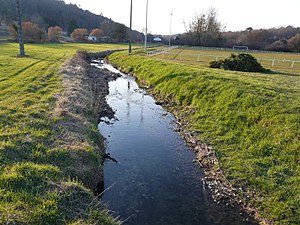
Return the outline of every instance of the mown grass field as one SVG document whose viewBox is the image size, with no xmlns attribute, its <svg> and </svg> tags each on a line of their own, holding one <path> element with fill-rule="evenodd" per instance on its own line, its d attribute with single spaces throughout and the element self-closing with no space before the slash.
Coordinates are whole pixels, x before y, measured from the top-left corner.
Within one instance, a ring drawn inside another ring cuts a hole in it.
<svg viewBox="0 0 300 225">
<path fill-rule="evenodd" d="M 110 58 L 112 62 L 124 71 L 134 75 L 143 83 L 151 87 L 154 93 L 158 96 L 176 104 L 168 109 L 186 120 L 199 140 L 209 144 L 217 151 L 221 167 L 227 178 L 237 187 L 249 188 L 256 193 L 257 199 L 249 201 L 249 205 L 258 208 L 262 216 L 276 224 L 295 225 L 300 223 L 300 75 L 274 73 L 268 74 L 235 72 L 213 69 L 197 66 L 184 65 L 180 63 L 168 62 L 136 54 L 130 55 L 121 52 L 113 54 Z"/>
<path fill-rule="evenodd" d="M 152 57 L 169 61 L 176 61 L 174 62 L 190 65 L 204 67 L 208 67 L 210 61 L 224 59 L 229 56 L 233 53 L 237 54 L 240 52 L 234 52 L 230 50 L 204 49 L 196 48 L 180 47 L 167 52 L 163 54 L 158 54 Z M 296 74 L 300 74 L 300 54 L 290 53 L 281 53 L 259 52 L 253 52 L 249 51 L 251 52 L 246 52 L 257 58 L 260 63 L 266 68 L 278 72 Z M 289 61 L 296 61 L 292 67 L 292 62 Z M 273 66 L 273 60 L 275 60 Z"/>
<path fill-rule="evenodd" d="M 0 224 L 91 224 L 97 221 L 101 224 L 115 224 L 114 220 L 104 213 L 90 207 L 94 198 L 92 191 L 84 186 L 79 180 L 70 179 L 67 175 L 74 171 L 78 165 L 74 165 L 71 161 L 73 153 L 68 149 L 55 148 L 54 142 L 58 141 L 53 128 L 58 121 L 64 118 L 53 118 L 52 111 L 55 106 L 55 95 L 63 90 L 62 79 L 58 72 L 65 60 L 73 56 L 77 50 L 100 51 L 110 49 L 124 48 L 123 46 L 109 45 L 69 44 L 25 44 L 26 53 L 30 56 L 23 58 L 17 58 L 18 50 L 18 44 L 4 43 L 0 45 Z M 95 159 L 92 146 L 82 150 L 82 155 L 86 154 L 91 159 Z M 90 163 L 100 163 L 95 160 Z"/>
</svg>

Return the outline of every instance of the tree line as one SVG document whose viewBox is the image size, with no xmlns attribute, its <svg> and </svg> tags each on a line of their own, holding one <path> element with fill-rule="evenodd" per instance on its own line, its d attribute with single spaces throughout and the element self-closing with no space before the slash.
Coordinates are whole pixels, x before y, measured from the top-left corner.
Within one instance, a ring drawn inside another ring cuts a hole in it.
<svg viewBox="0 0 300 225">
<path fill-rule="evenodd" d="M 60 27 L 65 35 L 71 35 L 75 29 L 86 29 L 88 34 L 95 28 L 101 29 L 103 36 L 109 36 L 110 42 L 123 42 L 128 40 L 129 30 L 124 24 L 117 23 L 110 19 L 101 15 L 96 15 L 88 11 L 80 9 L 77 5 L 71 4 L 67 4 L 61 0 L 20 0 L 20 6 L 23 23 L 24 28 L 35 32 L 34 37 L 28 37 L 27 40 L 25 34 L 25 40 L 38 42 L 47 40 L 47 32 L 50 27 Z M 16 30 L 16 2 L 11 0 L 0 0 L 0 21 L 10 26 L 10 30 L 13 38 L 13 30 Z M 139 41 L 143 40 L 143 34 L 133 30 L 133 41 Z"/>
<path fill-rule="evenodd" d="M 80 9 L 77 5 L 71 4 L 67 4 L 61 0 L 20 0 L 20 6 L 22 14 L 25 42 L 59 41 L 59 36 L 71 36 L 73 41 L 80 42 L 87 41 L 87 36 L 92 35 L 96 37 L 99 42 L 128 42 L 130 29 L 123 24 L 117 23 L 112 20 L 101 15 L 96 15 L 88 11 Z M 285 27 L 257 30 L 249 27 L 242 31 L 232 32 L 225 32 L 225 26 L 218 20 L 215 8 L 211 8 L 205 13 L 201 13 L 192 19 L 190 23 L 185 25 L 186 30 L 183 34 L 179 34 L 172 38 L 172 44 L 177 45 L 182 45 L 212 47 L 218 47 L 231 48 L 236 45 L 247 46 L 251 49 L 274 51 L 289 51 L 300 52 L 300 27 L 295 27 L 289 26 Z M 9 0 L 0 0 L 0 21 L 9 24 L 11 37 L 16 40 L 17 36 L 16 12 L 15 1 Z M 144 38 L 144 34 L 133 30 L 132 35 L 133 42 L 143 42 Z M 153 39 L 153 35 L 149 34 L 148 37 Z"/>
<path fill-rule="evenodd" d="M 187 25 L 185 23 L 186 32 L 182 34 L 176 35 L 173 41 L 173 44 L 194 46 L 215 47 L 231 48 L 236 45 L 239 46 L 248 46 L 249 49 L 273 51 L 289 51 L 300 52 L 300 27 L 294 27 L 290 26 L 277 28 L 265 29 L 260 29 L 256 30 L 251 27 L 246 28 L 242 31 L 232 32 L 225 32 L 225 27 L 217 18 L 217 13 L 214 8 L 210 8 L 207 13 L 202 13 L 198 15 Z"/>
</svg>

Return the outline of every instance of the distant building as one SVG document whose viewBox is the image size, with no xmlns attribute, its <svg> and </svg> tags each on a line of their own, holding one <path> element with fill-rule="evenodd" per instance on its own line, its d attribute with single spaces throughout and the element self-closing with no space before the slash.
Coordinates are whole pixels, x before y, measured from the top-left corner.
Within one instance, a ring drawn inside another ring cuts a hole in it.
<svg viewBox="0 0 300 225">
<path fill-rule="evenodd" d="M 162 40 L 162 39 L 158 37 L 154 37 L 153 40 L 153 42 L 161 42 Z"/>
<path fill-rule="evenodd" d="M 95 36 L 89 35 L 88 38 L 89 41 L 97 41 L 97 37 Z"/>
</svg>

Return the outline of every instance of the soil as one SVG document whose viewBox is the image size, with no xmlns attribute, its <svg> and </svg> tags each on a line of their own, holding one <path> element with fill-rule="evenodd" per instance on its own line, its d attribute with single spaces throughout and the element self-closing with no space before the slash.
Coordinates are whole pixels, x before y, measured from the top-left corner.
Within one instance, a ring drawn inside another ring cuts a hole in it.
<svg viewBox="0 0 300 225">
<path fill-rule="evenodd" d="M 105 158 L 105 150 L 103 138 L 96 129 L 101 117 L 105 116 L 109 118 L 113 118 L 114 112 L 106 102 L 106 97 L 109 92 L 108 83 L 119 76 L 105 69 L 100 69 L 90 65 L 90 60 L 96 55 L 105 57 L 109 52 L 95 53 L 91 55 L 85 52 L 78 52 L 74 57 L 66 62 L 60 70 L 62 78 L 63 89 L 62 92 L 56 95 L 56 106 L 52 114 L 53 118 L 58 118 L 58 122 L 54 128 L 56 135 L 56 139 L 53 143 L 53 148 L 67 149 L 70 155 L 71 166 L 63 165 L 62 169 L 67 177 L 79 179 L 86 186 L 93 190 L 95 194 L 99 194 L 103 186 L 103 169 L 101 163 Z M 88 160 L 95 156 L 98 160 Z M 86 150 L 92 148 L 92 152 Z"/>
</svg>

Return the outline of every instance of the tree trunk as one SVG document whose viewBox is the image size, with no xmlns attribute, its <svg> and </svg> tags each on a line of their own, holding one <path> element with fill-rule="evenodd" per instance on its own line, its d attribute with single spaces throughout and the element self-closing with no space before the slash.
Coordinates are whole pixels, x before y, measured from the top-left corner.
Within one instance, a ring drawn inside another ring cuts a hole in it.
<svg viewBox="0 0 300 225">
<path fill-rule="evenodd" d="M 16 0 L 16 5 L 17 19 L 18 33 L 18 37 L 20 49 L 20 55 L 18 56 L 23 57 L 25 56 L 24 40 L 23 36 L 22 23 L 21 17 L 20 10 L 19 0 Z"/>
</svg>

